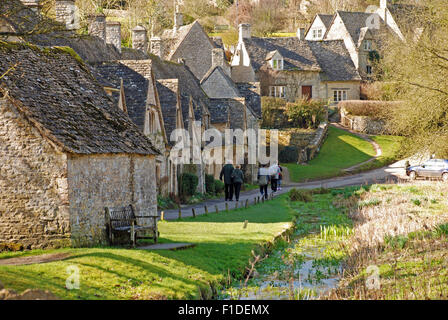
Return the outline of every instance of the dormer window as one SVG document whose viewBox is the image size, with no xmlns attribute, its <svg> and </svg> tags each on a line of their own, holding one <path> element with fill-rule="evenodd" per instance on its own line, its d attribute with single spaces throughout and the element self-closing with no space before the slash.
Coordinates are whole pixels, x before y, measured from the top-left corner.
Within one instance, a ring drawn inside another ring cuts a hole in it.
<svg viewBox="0 0 448 320">
<path fill-rule="evenodd" d="M 313 29 L 312 32 L 313 39 L 321 39 L 323 36 L 323 30 L 321 29 Z"/>
<path fill-rule="evenodd" d="M 283 70 L 283 59 L 273 59 L 272 62 L 272 68 L 275 70 Z"/>
<path fill-rule="evenodd" d="M 372 41 L 370 40 L 365 40 L 364 43 L 364 50 L 367 51 L 371 51 L 372 49 Z"/>
<path fill-rule="evenodd" d="M 277 70 L 283 70 L 284 68 L 284 60 L 282 56 L 279 52 L 278 50 L 275 50 L 271 52 L 266 56 L 266 62 L 267 60 L 269 64 L 272 69 Z"/>
</svg>

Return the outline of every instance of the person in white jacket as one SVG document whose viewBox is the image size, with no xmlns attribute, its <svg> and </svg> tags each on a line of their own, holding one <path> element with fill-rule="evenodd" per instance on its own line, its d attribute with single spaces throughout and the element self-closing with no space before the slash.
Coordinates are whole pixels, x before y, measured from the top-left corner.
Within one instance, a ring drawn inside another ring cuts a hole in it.
<svg viewBox="0 0 448 320">
<path fill-rule="evenodd" d="M 269 171 L 271 178 L 271 188 L 273 193 L 277 192 L 277 189 L 280 172 L 280 168 L 277 163 L 278 162 L 274 162 L 274 163 L 270 168 L 269 166 Z"/>
</svg>

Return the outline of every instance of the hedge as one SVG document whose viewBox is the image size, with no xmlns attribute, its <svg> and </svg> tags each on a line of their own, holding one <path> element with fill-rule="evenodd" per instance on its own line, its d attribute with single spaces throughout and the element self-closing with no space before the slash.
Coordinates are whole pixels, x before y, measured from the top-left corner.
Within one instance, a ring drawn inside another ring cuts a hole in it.
<svg viewBox="0 0 448 320">
<path fill-rule="evenodd" d="M 370 117 L 374 119 L 387 119 L 391 113 L 391 109 L 396 108 L 401 102 L 389 101 L 379 101 L 367 100 L 369 101 L 361 100 L 348 100 L 339 102 L 338 107 L 341 110 L 343 110 L 350 115 L 357 116 L 365 116 Z"/>
<path fill-rule="evenodd" d="M 186 172 L 186 173 L 181 174 L 179 179 L 180 191 L 181 196 L 193 196 L 196 192 L 199 180 L 197 176 L 194 174 Z"/>
</svg>

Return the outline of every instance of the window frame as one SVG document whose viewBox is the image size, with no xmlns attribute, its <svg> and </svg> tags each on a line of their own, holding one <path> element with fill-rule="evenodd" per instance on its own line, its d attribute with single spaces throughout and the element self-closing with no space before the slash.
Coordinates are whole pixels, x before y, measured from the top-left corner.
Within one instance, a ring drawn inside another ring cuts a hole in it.
<svg viewBox="0 0 448 320">
<path fill-rule="evenodd" d="M 348 89 L 333 89 L 333 101 L 336 102 L 344 101 L 348 100 Z"/>
<path fill-rule="evenodd" d="M 285 98 L 286 96 L 286 86 L 270 86 L 269 89 L 269 96 L 279 98 Z"/>
</svg>

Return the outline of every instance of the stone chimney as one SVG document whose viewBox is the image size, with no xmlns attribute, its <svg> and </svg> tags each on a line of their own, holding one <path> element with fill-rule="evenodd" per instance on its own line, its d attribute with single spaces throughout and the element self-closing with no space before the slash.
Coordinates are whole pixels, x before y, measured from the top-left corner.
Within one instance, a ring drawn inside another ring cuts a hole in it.
<svg viewBox="0 0 448 320">
<path fill-rule="evenodd" d="M 175 33 L 179 30 L 179 28 L 183 26 L 183 14 L 179 12 L 176 12 L 174 16 L 174 25 L 173 29 Z"/>
<path fill-rule="evenodd" d="M 21 0 L 22 3 L 29 8 L 35 12 L 38 13 L 40 12 L 41 6 L 40 1 L 42 0 Z"/>
<path fill-rule="evenodd" d="M 143 26 L 137 25 L 132 31 L 132 48 L 143 52 L 146 53 L 148 49 L 148 40 L 147 31 Z"/>
<path fill-rule="evenodd" d="M 107 21 L 106 24 L 106 43 L 114 45 L 120 54 L 121 52 L 121 24 L 120 22 L 112 21 Z"/>
<path fill-rule="evenodd" d="M 57 21 L 65 25 L 68 30 L 74 30 L 79 29 L 79 16 L 78 11 L 75 4 L 75 0 L 56 0 L 55 4 L 56 20 Z"/>
<path fill-rule="evenodd" d="M 249 24 L 240 24 L 239 27 L 239 42 L 242 42 L 243 39 L 250 39 L 251 37 L 251 25 Z"/>
<path fill-rule="evenodd" d="M 95 15 L 90 15 L 88 18 L 88 23 L 89 23 L 88 27 L 88 31 L 89 35 L 94 36 L 96 36 L 106 41 L 106 16 L 103 14 L 97 14 Z"/>
<path fill-rule="evenodd" d="M 298 28 L 297 31 L 297 36 L 299 40 L 305 40 L 305 32 L 306 34 L 305 28 Z"/>
<path fill-rule="evenodd" d="M 163 59 L 164 52 L 163 51 L 163 43 L 161 38 L 159 37 L 153 37 L 152 36 L 150 46 L 151 44 L 151 53 L 157 56 L 162 59 Z"/>
<path fill-rule="evenodd" d="M 224 51 L 220 48 L 214 48 L 212 51 L 212 67 L 220 66 L 221 68 L 224 64 Z"/>
<path fill-rule="evenodd" d="M 224 50 L 220 48 L 214 48 L 212 51 L 212 68 L 218 67 L 218 66 L 222 68 L 226 74 L 230 77 L 231 76 L 231 72 L 229 64 L 227 63 L 226 62 Z"/>
</svg>

